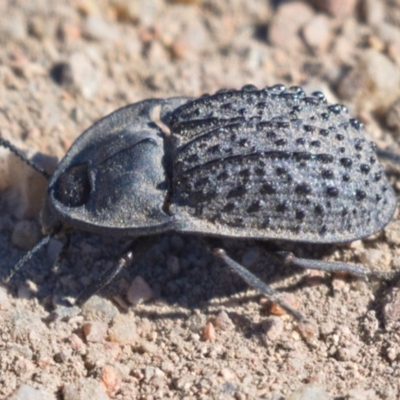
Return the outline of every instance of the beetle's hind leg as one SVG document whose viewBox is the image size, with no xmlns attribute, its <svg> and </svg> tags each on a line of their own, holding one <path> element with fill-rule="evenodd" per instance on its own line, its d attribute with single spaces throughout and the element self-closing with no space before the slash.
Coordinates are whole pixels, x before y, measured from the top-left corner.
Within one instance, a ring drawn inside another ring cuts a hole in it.
<svg viewBox="0 0 400 400">
<path fill-rule="evenodd" d="M 216 257 L 219 258 L 229 267 L 236 273 L 247 283 L 252 287 L 262 293 L 279 306 L 295 318 L 299 323 L 303 323 L 308 322 L 308 319 L 300 312 L 289 304 L 280 296 L 278 292 L 268 285 L 262 281 L 249 271 L 241 265 L 229 257 L 224 250 L 220 248 L 216 248 L 213 252 Z"/>
<path fill-rule="evenodd" d="M 299 258 L 292 253 L 283 251 L 274 253 L 280 257 L 285 265 L 290 265 L 307 269 L 319 270 L 329 272 L 345 272 L 355 276 L 365 278 L 374 277 L 383 280 L 391 280 L 399 277 L 399 271 L 383 271 L 369 270 L 359 264 L 354 264 L 339 262 L 324 261 Z M 217 248 L 213 252 L 216 257 L 220 259 L 252 287 L 262 293 L 301 323 L 308 322 L 307 318 L 300 312 L 287 303 L 282 298 L 273 288 L 262 281 L 241 265 L 228 256 L 223 249 Z"/>
<path fill-rule="evenodd" d="M 391 280 L 396 278 L 400 274 L 399 271 L 387 271 L 369 270 L 360 264 L 339 262 L 340 261 L 325 261 L 300 258 L 296 257 L 293 253 L 280 251 L 275 253 L 282 259 L 285 264 L 303 268 L 304 269 L 310 269 L 331 272 L 344 272 L 357 277 L 368 278 L 370 277 L 382 280 Z"/>
</svg>

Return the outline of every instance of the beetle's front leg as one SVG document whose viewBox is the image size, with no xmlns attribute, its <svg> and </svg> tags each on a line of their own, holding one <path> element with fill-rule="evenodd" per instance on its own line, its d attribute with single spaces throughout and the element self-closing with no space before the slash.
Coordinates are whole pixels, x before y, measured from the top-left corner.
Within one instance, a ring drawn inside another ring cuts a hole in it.
<svg viewBox="0 0 400 400">
<path fill-rule="evenodd" d="M 81 306 L 91 297 L 96 294 L 105 287 L 109 285 L 122 270 L 133 262 L 138 260 L 147 252 L 154 242 L 156 236 L 137 237 L 131 244 L 128 251 L 127 251 L 118 259 L 117 263 L 103 273 L 101 277 L 91 285 L 80 293 L 74 305 Z"/>
</svg>

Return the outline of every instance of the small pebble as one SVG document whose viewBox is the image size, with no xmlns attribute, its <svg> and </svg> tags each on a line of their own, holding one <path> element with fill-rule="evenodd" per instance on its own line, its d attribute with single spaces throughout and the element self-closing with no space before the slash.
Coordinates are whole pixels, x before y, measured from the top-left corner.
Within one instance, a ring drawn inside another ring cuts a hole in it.
<svg viewBox="0 0 400 400">
<path fill-rule="evenodd" d="M 109 301 L 98 296 L 92 296 L 82 307 L 82 314 L 85 320 L 94 321 L 101 321 L 105 323 L 109 322 L 118 315 L 118 311 L 116 307 Z"/>
<path fill-rule="evenodd" d="M 136 305 L 148 301 L 154 297 L 154 293 L 153 291 L 146 282 L 141 276 L 137 276 L 132 282 L 127 292 L 127 299 L 131 304 Z"/>
<path fill-rule="evenodd" d="M 229 331 L 233 329 L 234 329 L 235 325 L 234 324 L 228 315 L 225 311 L 221 311 L 214 320 L 213 323 L 216 329 L 218 329 L 222 331 Z"/>
<path fill-rule="evenodd" d="M 62 390 L 62 395 L 63 400 L 86 400 L 90 399 L 103 400 L 107 400 L 111 399 L 107 395 L 104 388 L 103 384 L 92 378 L 80 378 L 73 383 L 65 385 Z"/>
<path fill-rule="evenodd" d="M 312 0 L 315 6 L 322 11 L 324 11 L 336 18 L 343 19 L 353 14 L 357 5 L 358 0 Z"/>
<path fill-rule="evenodd" d="M 198 333 L 202 331 L 207 322 L 207 318 L 204 314 L 197 312 L 194 313 L 194 314 L 189 317 L 186 321 L 186 326 L 190 331 L 194 333 Z"/>
<path fill-rule="evenodd" d="M 283 320 L 281 318 L 277 317 L 269 317 L 262 323 L 262 327 L 266 334 L 267 339 L 271 341 L 274 341 L 278 340 L 281 336 L 283 332 L 284 326 Z"/>
<path fill-rule="evenodd" d="M 121 379 L 118 372 L 113 366 L 109 365 L 105 365 L 102 369 L 101 376 L 101 382 L 103 385 L 107 393 L 110 397 L 113 397 L 117 393 L 120 388 L 121 384 Z"/>
<path fill-rule="evenodd" d="M 338 88 L 338 92 L 339 96 L 354 103 L 357 108 L 365 112 L 370 111 L 376 111 L 384 114 L 389 106 L 395 101 L 398 96 L 398 88 L 400 84 L 400 71 L 394 63 L 385 55 L 374 49 L 369 49 L 363 52 L 358 62 L 340 82 Z"/>
<path fill-rule="evenodd" d="M 386 226 L 384 230 L 388 243 L 394 246 L 400 246 L 400 220 L 396 220 L 392 221 Z M 399 102 L 399 113 L 400 111 L 400 100 Z M 400 129 L 400 124 L 399 127 Z"/>
<path fill-rule="evenodd" d="M 346 396 L 346 400 L 375 400 L 379 398 L 380 396 L 378 398 L 377 394 L 374 389 L 363 389 L 355 388 L 349 390 L 348 396 Z"/>
<path fill-rule="evenodd" d="M 385 324 L 386 329 L 389 329 L 393 324 L 397 325 L 400 321 L 400 288 L 396 287 L 392 287 L 394 288 L 390 288 L 384 299 L 383 308 L 383 316 Z"/>
<path fill-rule="evenodd" d="M 297 1 L 281 3 L 269 27 L 269 33 L 268 38 L 270 43 L 274 46 L 280 49 L 283 49 L 289 52 L 296 52 L 304 49 L 304 45 L 299 34 L 302 27 L 314 17 L 314 11 L 306 2 Z"/>
<path fill-rule="evenodd" d="M 327 51 L 332 38 L 331 31 L 331 21 L 325 14 L 321 14 L 316 16 L 305 25 L 302 31 L 304 39 L 311 50 L 313 50 L 316 54 Z"/>
<path fill-rule="evenodd" d="M 115 342 L 123 345 L 125 344 L 132 345 L 137 343 L 139 338 L 137 332 L 136 325 L 133 314 L 130 313 L 126 314 L 119 314 L 114 318 L 111 326 L 108 331 L 108 337 L 111 342 Z"/>
<path fill-rule="evenodd" d="M 294 392 L 284 399 L 286 400 L 332 400 L 331 396 L 321 387 L 313 384 L 308 384 L 310 385 L 305 385 L 299 388 Z"/>
<path fill-rule="evenodd" d="M 21 386 L 9 397 L 8 396 L 8 400 L 49 400 L 49 398 L 47 394 L 43 393 L 40 391 L 27 384 L 25 384 Z"/>
<path fill-rule="evenodd" d="M 83 29 L 83 33 L 87 38 L 98 41 L 114 41 L 118 39 L 119 35 L 117 28 L 113 25 L 107 22 L 99 15 L 90 15 L 86 20 Z"/>
<path fill-rule="evenodd" d="M 212 342 L 214 342 L 216 338 L 216 334 L 214 326 L 211 322 L 208 322 L 205 327 L 203 333 L 204 340 Z"/>
<path fill-rule="evenodd" d="M 314 321 L 308 319 L 306 320 L 300 321 L 298 324 L 298 329 L 303 338 L 309 343 L 313 342 L 318 336 L 319 335 L 319 331 L 318 327 Z"/>
<path fill-rule="evenodd" d="M 102 66 L 103 66 L 100 54 L 98 53 L 97 49 L 92 48 L 85 53 L 79 52 L 72 53 L 69 59 L 69 63 L 71 68 L 72 81 L 74 82 L 74 85 L 83 96 L 87 99 L 92 99 L 97 93 L 102 82 L 104 82 L 104 76 Z"/>
<path fill-rule="evenodd" d="M 107 331 L 108 327 L 106 326 L 108 325 L 103 322 L 99 321 L 94 321 L 90 322 L 86 322 L 83 326 L 83 331 L 87 342 L 103 342 L 105 339 L 107 335 Z"/>
<path fill-rule="evenodd" d="M 69 342 L 70 340 L 70 345 L 73 351 L 80 353 L 84 352 L 86 346 L 82 339 L 77 335 L 74 333 L 70 335 Z"/>
</svg>

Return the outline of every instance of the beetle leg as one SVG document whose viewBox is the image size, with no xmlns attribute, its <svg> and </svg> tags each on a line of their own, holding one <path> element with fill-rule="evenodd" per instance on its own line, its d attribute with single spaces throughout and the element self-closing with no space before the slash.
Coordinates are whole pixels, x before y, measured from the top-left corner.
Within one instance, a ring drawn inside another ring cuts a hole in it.
<svg viewBox="0 0 400 400">
<path fill-rule="evenodd" d="M 46 245 L 48 244 L 52 236 L 51 235 L 47 235 L 40 241 L 28 252 L 8 271 L 5 277 L 3 277 L 3 281 L 4 283 L 8 283 L 15 273 L 19 271 L 36 253 Z"/>
<path fill-rule="evenodd" d="M 326 261 L 298 258 L 293 253 L 287 252 L 277 252 L 277 254 L 284 259 L 285 264 L 300 267 L 304 269 L 311 269 L 332 272 L 344 272 L 355 276 L 364 278 L 373 277 L 383 280 L 391 280 L 399 275 L 399 271 L 386 271 L 370 270 L 366 268 L 361 264 L 347 263 L 335 261 Z"/>
<path fill-rule="evenodd" d="M 81 292 L 77 299 L 75 304 L 79 306 L 83 305 L 87 300 L 109 284 L 121 271 L 125 267 L 130 264 L 133 258 L 133 254 L 132 251 L 129 251 L 122 256 L 121 256 L 116 265 L 110 268 L 103 273 L 99 280 L 98 280 L 92 285 L 88 288 Z"/>
<path fill-rule="evenodd" d="M 116 264 L 104 272 L 100 278 L 86 289 L 80 293 L 75 303 L 78 306 L 82 306 L 91 297 L 96 294 L 102 289 L 111 283 L 120 272 L 126 267 L 131 264 L 133 260 L 137 260 L 147 252 L 147 251 L 154 242 L 155 238 L 154 236 L 146 236 L 144 237 L 140 237 L 134 240 L 134 242 L 130 244 L 130 249 L 121 256 Z"/>
<path fill-rule="evenodd" d="M 282 299 L 278 292 L 273 289 L 273 288 L 262 281 L 249 271 L 241 265 L 229 257 L 224 250 L 220 248 L 216 248 L 213 252 L 214 256 L 221 259 L 222 261 L 236 273 L 247 283 L 252 287 L 265 295 L 272 301 L 278 305 L 287 312 L 292 315 L 295 319 L 301 323 L 307 322 L 307 318 L 304 315 Z"/>
</svg>

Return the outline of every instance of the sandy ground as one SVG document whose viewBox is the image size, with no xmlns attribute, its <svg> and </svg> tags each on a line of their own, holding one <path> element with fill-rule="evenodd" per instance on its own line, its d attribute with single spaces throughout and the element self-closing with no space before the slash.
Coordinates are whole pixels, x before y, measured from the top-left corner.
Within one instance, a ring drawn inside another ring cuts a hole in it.
<svg viewBox="0 0 400 400">
<path fill-rule="evenodd" d="M 284 293 L 288 300 L 318 324 L 314 339 L 303 339 L 296 323 L 290 316 L 272 315 L 266 300 L 213 258 L 200 238 L 174 234 L 159 236 L 145 257 L 122 273 L 121 278 L 73 314 L 54 319 L 54 312 L 71 300 L 116 261 L 128 243 L 121 239 L 76 232 L 66 261 L 57 269 L 51 267 L 62 242 L 54 240 L 25 266 L 8 285 L 0 288 L 0 397 L 18 399 L 151 399 L 174 398 L 197 399 L 400 399 L 400 288 L 394 283 L 372 282 L 295 270 L 272 263 L 267 254 L 269 243 L 223 240 L 224 247 L 237 260 Z M 397 1 L 383 0 L 293 2 L 188 0 L 184 1 L 75 0 L 70 2 L 37 0 L 1 0 L 0 7 L 0 134 L 51 169 L 81 132 L 99 118 L 121 106 L 150 97 L 196 96 L 225 87 L 239 88 L 248 82 L 261 87 L 278 83 L 304 86 L 307 91 L 323 90 L 331 101 L 344 103 L 367 126 L 369 136 L 382 148 L 400 152 L 400 5 Z M 39 210 L 46 183 L 0 148 L 1 189 L 0 242 L 0 273 L 2 277 L 40 238 Z M 400 269 L 400 222 L 396 217 L 382 232 L 367 240 L 339 246 L 282 245 L 301 256 L 330 260 L 353 261 L 384 270 Z M 400 191 L 399 168 L 385 163 L 392 186 Z"/>
</svg>

